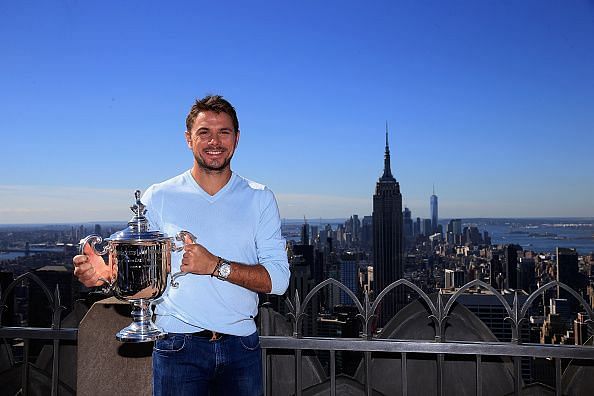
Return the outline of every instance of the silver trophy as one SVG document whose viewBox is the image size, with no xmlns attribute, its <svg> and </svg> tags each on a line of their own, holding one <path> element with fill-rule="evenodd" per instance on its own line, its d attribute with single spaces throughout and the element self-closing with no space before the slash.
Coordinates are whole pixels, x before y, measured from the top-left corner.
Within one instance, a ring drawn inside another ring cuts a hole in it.
<svg viewBox="0 0 594 396">
<path fill-rule="evenodd" d="M 79 246 L 79 253 L 84 254 L 84 246 L 88 243 L 95 253 L 100 256 L 108 254 L 108 261 L 107 265 L 111 267 L 112 279 L 98 278 L 105 283 L 104 292 L 112 291 L 117 298 L 131 303 L 133 323 L 116 333 L 116 338 L 123 342 L 145 342 L 157 340 L 166 334 L 151 321 L 152 312 L 150 306 L 152 301 L 161 297 L 167 286 L 167 277 L 170 271 L 171 259 L 171 252 L 183 250 L 187 235 L 194 244 L 196 237 L 187 231 L 181 231 L 175 236 L 175 240 L 183 242 L 181 246 L 176 246 L 174 239 L 158 231 L 150 230 L 145 214 L 147 210 L 140 200 L 140 190 L 135 190 L 135 197 L 136 203 L 131 208 L 135 215 L 128 223 L 128 227 L 115 233 L 105 240 L 107 244 L 101 251 L 97 251 L 95 245 L 102 242 L 103 238 L 98 235 L 90 235 L 81 240 Z M 171 287 L 178 287 L 177 278 L 187 273 L 179 272 L 171 275 Z"/>
</svg>

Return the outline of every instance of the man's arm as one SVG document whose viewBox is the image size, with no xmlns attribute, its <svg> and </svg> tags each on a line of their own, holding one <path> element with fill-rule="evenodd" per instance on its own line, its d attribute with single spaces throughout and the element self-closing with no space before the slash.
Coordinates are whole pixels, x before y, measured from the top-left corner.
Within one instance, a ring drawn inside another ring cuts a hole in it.
<svg viewBox="0 0 594 396">
<path fill-rule="evenodd" d="M 270 293 L 272 287 L 272 283 L 268 272 L 265 267 L 259 264 L 253 265 L 231 262 L 231 271 L 226 280 L 237 285 L 244 287 L 255 292 L 264 293 Z M 192 244 L 190 238 L 186 239 L 185 251 L 182 260 L 181 271 L 202 275 L 210 275 L 217 276 L 215 272 L 219 259 L 200 244 Z"/>
<path fill-rule="evenodd" d="M 285 242 L 281 235 L 281 222 L 275 198 L 271 191 L 267 190 L 262 203 L 260 217 L 255 238 L 258 258 L 259 263 L 253 265 L 231 262 L 231 272 L 226 280 L 255 292 L 270 293 L 281 295 L 285 292 L 288 286 L 290 274 L 285 248 Z M 211 275 L 216 268 L 219 258 L 211 253 L 205 248 L 198 244 L 192 244 L 190 239 L 186 239 L 185 253 L 182 260 L 181 271 L 204 275 Z"/>
<path fill-rule="evenodd" d="M 246 288 L 255 292 L 262 293 L 270 293 L 272 288 L 272 283 L 268 272 L 265 267 L 260 264 L 254 265 L 248 265 L 232 262 L 231 265 L 231 271 L 227 279 L 230 282 Z"/>
</svg>

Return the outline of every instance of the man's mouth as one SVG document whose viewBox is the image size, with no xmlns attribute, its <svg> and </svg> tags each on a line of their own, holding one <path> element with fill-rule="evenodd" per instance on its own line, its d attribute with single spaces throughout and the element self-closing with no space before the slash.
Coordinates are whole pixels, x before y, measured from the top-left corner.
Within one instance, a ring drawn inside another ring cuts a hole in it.
<svg viewBox="0 0 594 396">
<path fill-rule="evenodd" d="M 209 155 L 219 155 L 223 153 L 224 151 L 225 150 L 217 149 L 211 149 L 209 150 L 205 150 L 205 153 Z"/>
</svg>

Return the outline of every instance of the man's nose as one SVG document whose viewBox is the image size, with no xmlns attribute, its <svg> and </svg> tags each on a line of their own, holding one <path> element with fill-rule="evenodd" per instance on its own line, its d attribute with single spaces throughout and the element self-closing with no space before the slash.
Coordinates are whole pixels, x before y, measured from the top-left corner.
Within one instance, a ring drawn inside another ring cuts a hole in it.
<svg viewBox="0 0 594 396">
<path fill-rule="evenodd" d="M 218 144 L 220 140 L 219 135 L 217 133 L 213 133 L 208 142 L 209 144 L 214 145 Z"/>
</svg>

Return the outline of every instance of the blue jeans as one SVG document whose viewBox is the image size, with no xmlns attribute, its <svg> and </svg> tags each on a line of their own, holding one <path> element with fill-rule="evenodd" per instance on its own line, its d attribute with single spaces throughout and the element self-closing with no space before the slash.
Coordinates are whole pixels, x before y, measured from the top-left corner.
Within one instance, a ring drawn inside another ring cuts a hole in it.
<svg viewBox="0 0 594 396">
<path fill-rule="evenodd" d="M 211 395 L 232 395 L 259 396 L 263 394 L 262 387 L 262 366 L 261 353 L 258 332 L 244 337 L 234 336 L 225 336 L 215 341 L 211 341 L 207 338 L 198 337 L 187 334 L 180 334 L 170 333 L 164 339 L 156 341 L 153 350 L 153 392 L 154 396 Z"/>
</svg>

